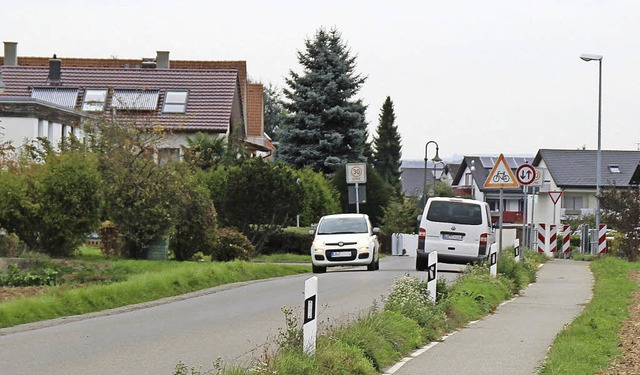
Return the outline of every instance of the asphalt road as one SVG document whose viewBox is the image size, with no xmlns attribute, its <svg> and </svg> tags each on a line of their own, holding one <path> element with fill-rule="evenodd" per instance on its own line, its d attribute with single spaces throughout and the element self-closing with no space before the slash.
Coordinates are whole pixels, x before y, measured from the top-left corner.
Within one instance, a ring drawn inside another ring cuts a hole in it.
<svg viewBox="0 0 640 375">
<path fill-rule="evenodd" d="M 304 297 L 304 281 L 313 274 L 288 277 L 223 286 L 181 297 L 94 314 L 14 327 L 0 330 L 0 373 L 9 375 L 30 374 L 90 375 L 95 374 L 171 374 L 179 361 L 191 366 L 209 369 L 218 358 L 228 365 L 245 364 L 258 358 L 271 348 L 279 333 L 285 329 L 285 316 L 281 308 L 291 308 L 297 316 L 301 316 Z M 372 307 L 375 301 L 381 302 L 396 278 L 408 274 L 426 279 L 426 273 L 415 272 L 415 257 L 387 257 L 380 260 L 380 271 L 370 272 L 365 267 L 329 269 L 328 273 L 318 275 L 319 329 L 349 320 Z M 440 264 L 438 275 L 452 281 L 460 273 L 447 271 L 461 271 L 461 266 Z"/>
</svg>

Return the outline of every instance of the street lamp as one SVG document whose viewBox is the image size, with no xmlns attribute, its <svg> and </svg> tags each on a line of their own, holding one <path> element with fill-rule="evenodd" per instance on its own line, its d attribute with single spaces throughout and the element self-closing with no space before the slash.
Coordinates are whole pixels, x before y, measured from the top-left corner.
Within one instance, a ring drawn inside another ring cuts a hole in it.
<svg viewBox="0 0 640 375">
<path fill-rule="evenodd" d="M 599 75 L 598 98 L 598 129 L 597 144 L 596 189 L 596 231 L 599 231 L 600 223 L 600 204 L 598 198 L 600 194 L 601 172 L 601 103 L 602 81 L 602 62 L 603 56 L 592 54 L 583 54 L 579 57 L 585 61 L 598 61 L 599 65 Z"/>
<path fill-rule="evenodd" d="M 439 156 L 439 147 L 436 141 L 428 141 L 425 146 L 424 163 L 424 176 L 423 193 L 423 197 L 424 203 L 426 206 L 427 182 L 427 165 L 428 159 L 427 154 L 428 146 L 431 144 L 435 144 L 436 149 L 436 153 L 435 155 L 431 160 L 435 163 L 442 162 L 442 160 Z"/>
</svg>

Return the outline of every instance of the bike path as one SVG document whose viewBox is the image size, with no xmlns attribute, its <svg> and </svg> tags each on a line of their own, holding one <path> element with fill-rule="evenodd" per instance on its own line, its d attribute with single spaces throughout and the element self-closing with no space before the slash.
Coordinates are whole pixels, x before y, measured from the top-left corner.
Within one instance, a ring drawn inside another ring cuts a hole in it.
<svg viewBox="0 0 640 375">
<path fill-rule="evenodd" d="M 383 374 L 404 375 L 436 374 L 441 375 L 493 375 L 497 374 L 522 375 L 533 375 L 546 357 L 547 351 L 558 333 L 579 314 L 592 295 L 593 279 L 588 262 L 554 259 L 545 263 L 538 272 L 537 281 L 528 286 L 520 296 L 500 306 L 495 313 L 475 322 L 448 336 L 441 342 L 428 345 L 389 369 Z"/>
</svg>

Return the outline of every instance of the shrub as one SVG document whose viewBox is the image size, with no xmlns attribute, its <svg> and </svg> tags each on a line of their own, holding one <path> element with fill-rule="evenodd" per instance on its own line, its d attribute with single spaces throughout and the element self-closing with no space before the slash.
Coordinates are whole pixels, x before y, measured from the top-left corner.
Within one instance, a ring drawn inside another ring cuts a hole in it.
<svg viewBox="0 0 640 375">
<path fill-rule="evenodd" d="M 56 285 L 57 281 L 58 272 L 50 268 L 45 269 L 40 272 L 22 272 L 16 265 L 10 264 L 7 269 L 7 276 L 0 275 L 0 286 L 10 286 L 14 287 L 19 286 L 33 286 Z"/>
<path fill-rule="evenodd" d="M 261 251 L 262 254 L 287 253 L 305 255 L 309 254 L 312 239 L 313 238 L 306 233 L 302 233 L 290 231 L 283 231 L 275 234 L 269 237 L 269 239 Z"/>
<path fill-rule="evenodd" d="M 249 260 L 255 252 L 255 248 L 246 236 L 234 228 L 223 228 L 218 230 L 214 238 L 211 257 L 212 261 L 229 261 L 237 259 L 245 260 Z"/>
<path fill-rule="evenodd" d="M 10 233 L 11 234 L 0 235 L 0 257 L 18 257 L 27 250 L 25 244 L 21 242 L 19 238 L 16 234 Z"/>
<path fill-rule="evenodd" d="M 120 238 L 116 225 L 108 220 L 102 223 L 99 230 L 101 239 L 101 253 L 108 255 L 120 256 L 122 253 L 122 248 L 120 242 Z"/>
</svg>

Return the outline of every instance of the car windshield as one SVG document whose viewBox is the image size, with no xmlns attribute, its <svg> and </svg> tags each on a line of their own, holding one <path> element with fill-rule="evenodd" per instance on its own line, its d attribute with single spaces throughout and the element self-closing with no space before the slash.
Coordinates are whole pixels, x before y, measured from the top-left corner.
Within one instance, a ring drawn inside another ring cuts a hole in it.
<svg viewBox="0 0 640 375">
<path fill-rule="evenodd" d="M 334 234 L 357 233 L 364 233 L 368 232 L 367 221 L 361 217 L 342 217 L 340 218 L 324 218 L 320 223 L 318 229 L 317 234 Z"/>
<path fill-rule="evenodd" d="M 482 224 L 482 218 L 481 207 L 476 204 L 472 204 L 461 202 L 435 201 L 430 204 L 429 211 L 427 215 L 427 220 L 435 222 L 442 222 L 458 224 L 473 225 L 478 225 Z"/>
</svg>

